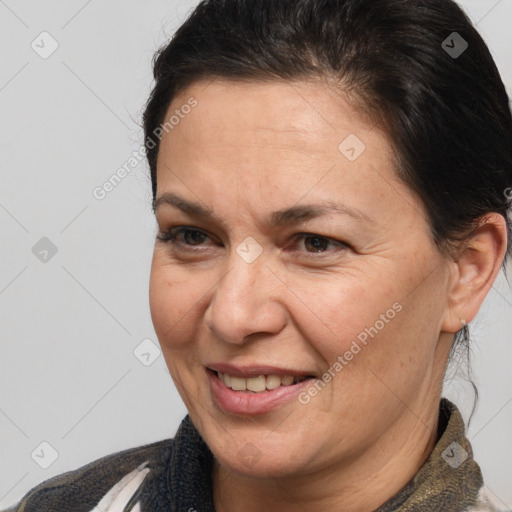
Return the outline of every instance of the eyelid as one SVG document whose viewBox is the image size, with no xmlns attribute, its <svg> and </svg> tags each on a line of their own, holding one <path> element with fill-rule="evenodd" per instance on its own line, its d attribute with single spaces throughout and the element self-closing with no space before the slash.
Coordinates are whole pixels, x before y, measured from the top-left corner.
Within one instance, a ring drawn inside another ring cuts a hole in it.
<svg viewBox="0 0 512 512">
<path fill-rule="evenodd" d="M 187 231 L 192 232 L 197 232 L 205 235 L 209 238 L 212 238 L 209 233 L 202 229 L 191 226 L 177 226 L 166 229 L 158 231 L 156 238 L 161 241 L 165 243 L 171 243 L 179 235 Z M 195 246 L 192 245 L 182 244 L 176 241 L 175 245 L 184 245 L 191 248 Z"/>
<path fill-rule="evenodd" d="M 206 250 L 200 247 L 202 244 L 196 245 L 190 245 L 175 241 L 177 236 L 183 233 L 190 232 L 198 232 L 211 239 L 213 239 L 208 232 L 194 226 L 181 225 L 172 227 L 166 230 L 160 231 L 157 235 L 157 239 L 165 243 L 171 244 L 184 252 L 203 252 Z M 316 238 L 325 240 L 334 246 L 338 246 L 338 250 L 331 251 L 327 250 L 322 252 L 316 252 L 300 251 L 308 257 L 317 259 L 321 257 L 330 256 L 337 253 L 341 250 L 352 249 L 349 243 L 331 237 L 310 232 L 301 232 L 293 235 L 292 240 L 303 240 L 309 238 Z"/>
<path fill-rule="evenodd" d="M 331 244 L 337 248 L 331 250 L 327 250 L 322 252 L 318 252 L 298 251 L 306 255 L 306 259 L 307 258 L 317 259 L 322 257 L 326 258 L 330 256 L 335 256 L 341 251 L 345 251 L 352 248 L 349 244 L 341 240 L 338 240 L 332 237 L 322 235 L 314 233 L 308 232 L 296 233 L 298 234 L 293 235 L 292 239 L 303 240 L 310 238 L 316 238 L 326 240 L 330 244 Z"/>
</svg>

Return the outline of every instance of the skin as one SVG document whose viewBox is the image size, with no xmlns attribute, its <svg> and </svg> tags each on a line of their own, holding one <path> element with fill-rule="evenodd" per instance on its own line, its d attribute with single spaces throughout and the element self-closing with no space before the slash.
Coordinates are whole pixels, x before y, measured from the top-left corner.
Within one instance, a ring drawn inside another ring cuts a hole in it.
<svg viewBox="0 0 512 512">
<path fill-rule="evenodd" d="M 503 217 L 491 213 L 455 259 L 441 255 L 432 241 L 423 202 L 393 173 L 393 153 L 388 137 L 353 108 L 347 97 L 323 81 L 247 83 L 214 80 L 196 82 L 173 99 L 167 117 L 193 97 L 199 104 L 161 139 L 157 167 L 157 199 L 169 191 L 204 206 L 223 221 L 199 218 L 164 203 L 155 210 L 159 233 L 180 225 L 199 229 L 204 235 L 179 235 L 176 245 L 156 240 L 151 270 L 150 304 L 153 323 L 170 372 L 193 421 L 217 459 L 212 476 L 216 511 L 242 511 L 342 510 L 352 512 L 374 510 L 399 491 L 421 467 L 437 443 L 437 419 L 442 380 L 454 333 L 475 316 L 499 271 L 505 253 L 506 227 Z M 214 403 L 204 367 L 207 363 L 263 364 L 307 371 L 319 378 L 347 350 L 356 337 L 396 303 L 403 307 L 306 406 L 295 400 L 268 413 L 250 417 L 226 413 Z M 265 221 L 271 212 L 300 204 L 320 203 L 331 200 L 362 212 L 373 220 L 369 223 L 336 212 L 298 224 L 271 228 Z M 353 163 L 337 148 L 349 134 L 356 134 L 367 148 Z M 263 252 L 249 264 L 235 250 L 249 235 L 257 241 Z M 238 452 L 251 442 L 260 458 L 249 467 Z M 300 232 L 321 236 L 320 240 L 296 237 Z"/>
</svg>

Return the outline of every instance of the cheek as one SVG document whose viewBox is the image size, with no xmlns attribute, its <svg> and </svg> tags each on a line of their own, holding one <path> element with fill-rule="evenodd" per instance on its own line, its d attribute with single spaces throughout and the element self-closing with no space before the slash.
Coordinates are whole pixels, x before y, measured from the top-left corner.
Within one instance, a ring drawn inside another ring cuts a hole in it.
<svg viewBox="0 0 512 512">
<path fill-rule="evenodd" d="M 150 278 L 149 300 L 152 320 L 155 331 L 159 341 L 163 356 L 174 383 L 189 411 L 194 408 L 194 403 L 190 401 L 189 395 L 195 396 L 199 394 L 200 382 L 195 378 L 190 377 L 198 363 L 197 359 L 197 346 L 195 342 L 197 338 L 197 327 L 199 323 L 197 319 L 198 310 L 194 306 L 201 294 L 197 297 L 192 297 L 190 280 L 184 280 L 182 274 L 178 269 L 167 264 L 158 265 L 154 260 L 152 267 Z"/>
<path fill-rule="evenodd" d="M 411 393 L 419 388 L 431 365 L 436 343 L 436 321 L 431 321 L 439 314 L 436 297 L 427 283 L 417 288 L 413 294 L 404 271 L 401 280 L 397 272 L 395 279 L 380 279 L 379 276 L 353 272 L 351 276 L 345 275 L 336 280 L 312 286 L 301 286 L 299 294 L 308 308 L 303 308 L 301 323 L 303 334 L 320 355 L 325 372 L 323 376 L 331 385 L 330 390 L 333 395 L 329 398 L 328 393 L 317 403 L 344 409 L 351 402 L 355 412 L 363 407 L 383 407 L 383 412 L 393 404 L 400 405 L 391 389 L 406 403 L 413 399 Z"/>
<path fill-rule="evenodd" d="M 182 272 L 168 265 L 159 265 L 156 257 L 151 268 L 149 295 L 149 300 L 151 316 L 154 327 L 162 348 L 173 350 L 181 348 L 189 343 L 194 334 L 191 330 L 191 326 L 197 325 L 197 316 L 200 305 L 198 302 L 202 294 L 200 290 L 191 285 L 189 281 L 183 279 Z"/>
<path fill-rule="evenodd" d="M 356 309 L 352 309 L 353 321 L 349 316 L 345 317 L 352 327 L 345 340 L 349 347 L 340 345 L 340 350 L 345 349 L 333 383 L 337 393 L 343 392 L 343 406 L 348 401 L 354 409 L 354 413 L 364 415 L 369 407 L 382 412 L 382 418 L 392 419 L 405 403 L 414 411 L 413 405 L 430 381 L 435 363 L 434 357 L 439 335 L 438 323 L 442 313 L 442 298 L 426 285 L 411 293 L 408 286 L 401 287 L 391 294 L 380 295 L 377 289 L 373 300 L 367 295 L 365 304 L 356 306 L 372 312 L 370 315 L 358 313 Z M 362 319 L 367 321 L 361 326 Z"/>
<path fill-rule="evenodd" d="M 389 282 L 355 272 L 351 275 L 345 273 L 339 276 L 329 275 L 325 279 L 298 284 L 296 280 L 291 287 L 296 290 L 296 295 L 302 299 L 295 316 L 300 319 L 306 338 L 314 344 L 327 363 L 332 364 L 338 356 L 352 349 L 354 342 L 363 347 L 373 339 L 382 336 L 396 320 L 400 313 L 401 306 L 396 303 L 397 291 L 389 287 Z M 358 351 L 356 346 L 353 351 Z"/>
</svg>

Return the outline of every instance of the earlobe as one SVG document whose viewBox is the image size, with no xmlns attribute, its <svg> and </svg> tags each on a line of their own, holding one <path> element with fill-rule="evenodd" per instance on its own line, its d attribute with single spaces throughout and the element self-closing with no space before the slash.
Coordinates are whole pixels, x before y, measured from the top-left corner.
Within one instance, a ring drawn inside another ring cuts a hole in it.
<svg viewBox="0 0 512 512">
<path fill-rule="evenodd" d="M 448 332 L 456 332 L 462 328 L 464 322 L 469 323 L 477 314 L 483 302 L 494 282 L 500 270 L 507 248 L 507 226 L 503 215 L 492 213 L 481 218 L 479 225 L 473 232 L 468 240 L 464 242 L 462 249 L 454 260 L 454 266 L 448 292 L 447 309 L 443 321 L 442 330 Z"/>
</svg>

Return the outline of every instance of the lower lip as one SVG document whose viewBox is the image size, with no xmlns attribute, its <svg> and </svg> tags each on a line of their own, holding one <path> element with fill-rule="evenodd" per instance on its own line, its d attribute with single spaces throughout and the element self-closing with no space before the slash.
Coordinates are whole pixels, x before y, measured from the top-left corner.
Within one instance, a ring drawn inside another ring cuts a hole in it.
<svg viewBox="0 0 512 512">
<path fill-rule="evenodd" d="M 227 412 L 231 413 L 249 415 L 254 415 L 267 413 L 291 401 L 305 388 L 311 385 L 312 379 L 307 379 L 294 385 L 282 386 L 273 390 L 268 390 L 256 393 L 241 391 L 235 391 L 228 387 L 218 378 L 217 373 L 210 370 L 206 371 L 210 383 L 210 387 L 215 401 L 220 408 Z"/>
</svg>

